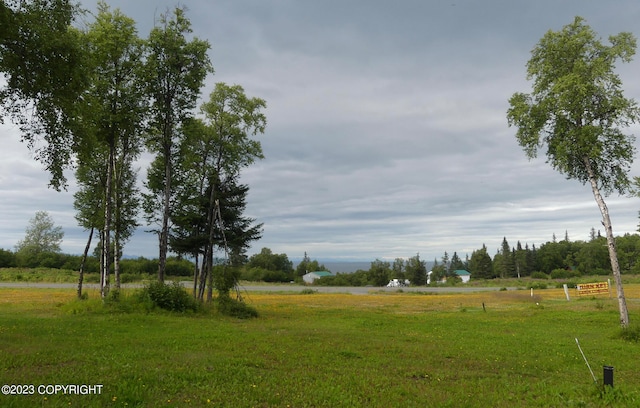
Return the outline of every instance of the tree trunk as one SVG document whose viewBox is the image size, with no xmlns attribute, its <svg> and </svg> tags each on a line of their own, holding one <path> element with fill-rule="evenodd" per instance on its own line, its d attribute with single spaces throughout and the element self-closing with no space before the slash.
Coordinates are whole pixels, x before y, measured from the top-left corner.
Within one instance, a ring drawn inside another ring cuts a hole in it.
<svg viewBox="0 0 640 408">
<path fill-rule="evenodd" d="M 204 301 L 204 296 L 207 278 L 208 274 L 211 273 L 211 270 L 209 258 L 209 246 L 207 245 L 204 252 L 202 263 L 202 267 L 199 278 L 198 301 Z"/>
<path fill-rule="evenodd" d="M 104 300 L 108 294 L 109 288 L 110 250 L 110 239 L 111 233 L 110 229 L 112 222 L 112 188 L 115 154 L 115 147 L 111 144 L 108 161 L 105 194 L 105 216 L 102 234 L 101 273 L 101 296 Z"/>
<path fill-rule="evenodd" d="M 196 251 L 195 258 L 194 276 L 193 289 L 193 297 L 198 300 L 197 293 L 197 285 L 199 273 L 199 255 Z"/>
<path fill-rule="evenodd" d="M 84 269 L 86 261 L 91 244 L 92 238 L 94 231 L 94 227 L 92 227 L 90 231 L 90 235 L 84 250 L 83 257 L 82 256 L 79 272 L 79 279 L 78 284 L 77 295 L 78 299 L 82 299 L 82 288 L 84 276 Z"/>
<path fill-rule="evenodd" d="M 210 245 L 209 262 L 209 270 L 207 278 L 207 296 L 206 300 L 208 304 L 211 302 L 213 298 L 213 288 L 214 284 L 213 279 L 213 245 Z"/>
<path fill-rule="evenodd" d="M 164 284 L 165 277 L 166 263 L 168 248 L 168 242 L 170 206 L 172 176 L 171 153 L 171 148 L 170 144 L 164 148 L 165 180 L 165 184 L 163 202 L 163 211 L 162 228 L 160 232 L 159 243 L 158 281 Z"/>
<path fill-rule="evenodd" d="M 216 224 L 215 211 L 215 191 L 216 185 L 215 180 L 211 185 L 211 187 L 208 206 L 209 210 L 208 217 L 208 227 L 209 227 L 207 244 L 209 248 L 209 259 L 210 257 L 209 266 L 210 266 L 208 279 L 207 290 L 207 302 L 211 302 L 213 297 L 213 255 L 215 243 L 214 244 L 215 236 L 215 228 Z"/>
<path fill-rule="evenodd" d="M 606 232 L 606 236 L 611 264 L 613 274 L 616 287 L 620 316 L 620 323 L 623 328 L 629 327 L 629 319 L 627 306 L 622 283 L 620 270 L 615 243 L 615 238 L 613 234 L 611 222 L 607 206 L 600 192 L 595 175 L 591 167 L 589 160 L 585 157 L 585 162 L 594 197 L 598 205 L 603 218 L 602 222 Z"/>
<path fill-rule="evenodd" d="M 116 229 L 114 236 L 114 257 L 113 255 L 114 270 L 115 286 L 118 291 L 121 287 L 120 274 L 120 256 L 119 235 Z"/>
</svg>

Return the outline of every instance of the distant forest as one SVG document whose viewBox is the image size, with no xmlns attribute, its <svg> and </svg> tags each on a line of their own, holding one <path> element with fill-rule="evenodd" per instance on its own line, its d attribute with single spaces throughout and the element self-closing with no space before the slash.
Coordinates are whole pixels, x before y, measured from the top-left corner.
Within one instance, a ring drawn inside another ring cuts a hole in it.
<svg viewBox="0 0 640 408">
<path fill-rule="evenodd" d="M 372 262 L 368 270 L 361 270 L 351 273 L 341 273 L 315 281 L 321 285 L 351 285 L 355 286 L 370 285 L 380 286 L 395 278 L 408 279 L 415 285 L 426 285 L 426 274 L 430 269 L 433 283 L 443 278 L 456 279 L 455 270 L 468 270 L 472 280 L 519 277 L 548 278 L 560 279 L 586 275 L 610 275 L 611 270 L 606 238 L 593 229 L 588 240 L 571 241 L 567 233 L 560 241 L 553 236 L 552 240 L 538 247 L 517 241 L 513 246 L 505 236 L 500 249 L 493 255 L 489 254 L 485 245 L 462 258 L 455 252 L 446 252 L 438 259 L 428 261 L 421 259 L 419 255 L 406 259 L 398 258 L 391 262 L 378 259 Z M 329 270 L 324 265 L 306 256 L 295 268 L 286 254 L 277 254 L 264 247 L 260 252 L 249 257 L 235 268 L 240 279 L 252 281 L 279 282 L 302 281 L 301 277 L 307 272 Z M 81 257 L 54 252 L 44 252 L 32 257 L 23 257 L 9 250 L 0 249 L 0 267 L 47 268 L 78 270 Z M 626 234 L 615 238 L 622 274 L 640 274 L 640 234 Z M 136 259 L 122 259 L 124 282 L 134 280 L 142 275 L 153 275 L 157 270 L 158 260 L 140 257 Z M 181 257 L 169 257 L 167 264 L 168 276 L 180 277 L 193 276 L 195 264 Z M 86 262 L 87 273 L 98 272 L 99 262 L 96 253 Z"/>
</svg>

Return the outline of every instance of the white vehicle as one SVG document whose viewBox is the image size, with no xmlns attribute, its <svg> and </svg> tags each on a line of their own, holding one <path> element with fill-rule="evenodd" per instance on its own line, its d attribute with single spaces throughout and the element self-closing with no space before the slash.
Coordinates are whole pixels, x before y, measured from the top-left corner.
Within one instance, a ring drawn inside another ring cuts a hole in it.
<svg viewBox="0 0 640 408">
<path fill-rule="evenodd" d="M 406 280 L 402 281 L 398 279 L 393 279 L 388 282 L 387 287 L 400 287 L 407 286 L 410 284 L 409 280 Z"/>
</svg>

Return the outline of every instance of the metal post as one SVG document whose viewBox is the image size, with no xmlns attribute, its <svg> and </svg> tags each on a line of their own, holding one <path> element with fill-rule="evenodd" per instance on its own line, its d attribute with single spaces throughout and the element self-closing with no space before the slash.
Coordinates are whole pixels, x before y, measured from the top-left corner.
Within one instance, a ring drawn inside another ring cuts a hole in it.
<svg viewBox="0 0 640 408">
<path fill-rule="evenodd" d="M 610 366 L 603 366 L 603 382 L 604 386 L 610 385 L 609 386 L 613 387 L 614 373 L 614 367 Z"/>
</svg>

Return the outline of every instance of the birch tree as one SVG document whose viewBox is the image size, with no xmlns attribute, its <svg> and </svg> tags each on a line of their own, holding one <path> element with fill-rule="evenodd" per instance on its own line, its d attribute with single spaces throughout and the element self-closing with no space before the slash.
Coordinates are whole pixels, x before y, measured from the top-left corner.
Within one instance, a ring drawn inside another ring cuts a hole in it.
<svg viewBox="0 0 640 408">
<path fill-rule="evenodd" d="M 531 58 L 527 64 L 527 78 L 533 81 L 532 93 L 515 93 L 509 100 L 510 106 L 507 115 L 509 125 L 517 128 L 516 138 L 529 159 L 535 158 L 540 148 L 546 147 L 547 162 L 556 170 L 567 177 L 589 185 L 602 216 L 602 222 L 605 228 L 611 266 L 616 285 L 621 327 L 628 327 L 629 320 L 609 211 L 603 197 L 613 192 L 626 193 L 630 186 L 628 173 L 635 154 L 634 137 L 623 133 L 623 129 L 638 121 L 640 112 L 635 101 L 624 96 L 620 77 L 614 72 L 616 61 L 630 62 L 636 48 L 636 40 L 632 34 L 624 32 L 609 37 L 610 46 L 603 44 L 596 34 L 579 16 L 572 23 L 565 26 L 559 31 L 548 31 L 533 50 Z"/>
<path fill-rule="evenodd" d="M 89 26 L 86 36 L 89 51 L 91 71 L 91 82 L 86 97 L 89 103 L 84 116 L 84 122 L 91 132 L 83 142 L 79 160 L 80 166 L 90 166 L 102 169 L 105 174 L 98 185 L 94 179 L 87 180 L 79 179 L 92 192 L 87 196 L 97 201 L 93 204 L 103 210 L 103 220 L 100 224 L 101 284 L 101 293 L 104 298 L 109 290 L 110 265 L 114 264 L 116 275 L 116 286 L 119 287 L 119 260 L 124 239 L 130 235 L 135 225 L 135 208 L 137 204 L 135 191 L 135 172 L 132 167 L 140 152 L 142 141 L 142 127 L 147 107 L 143 83 L 143 69 L 144 43 L 138 36 L 134 21 L 117 10 L 112 11 L 106 3 L 100 1 L 96 18 Z"/>
<path fill-rule="evenodd" d="M 72 24 L 80 13 L 79 4 L 66 0 L 40 0 L 22 1 L 0 1 L 0 72 L 5 74 L 6 85 L 0 89 L 0 109 L 21 129 L 21 140 L 26 143 L 34 156 L 50 174 L 50 186 L 57 190 L 66 188 L 65 170 L 71 166 L 75 153 L 78 139 L 82 137 L 83 127 L 78 120 L 80 111 L 84 105 L 83 96 L 88 83 L 88 75 L 86 69 L 86 51 L 83 44 L 81 31 L 73 28 Z"/>
<path fill-rule="evenodd" d="M 147 91 L 152 100 L 151 107 L 150 130 L 147 141 L 148 149 L 156 155 L 156 162 L 160 165 L 161 173 L 149 173 L 147 186 L 151 192 L 145 197 L 146 202 L 145 209 L 149 221 L 157 220 L 160 225 L 158 232 L 159 242 L 159 259 L 158 278 L 160 282 L 164 281 L 170 229 L 170 215 L 173 191 L 173 181 L 176 163 L 177 148 L 182 137 L 181 126 L 187 118 L 192 117 L 197 100 L 207 74 L 214 71 L 207 53 L 210 47 L 209 42 L 194 38 L 188 41 L 187 37 L 192 31 L 190 22 L 186 17 L 184 8 L 176 8 L 172 15 L 166 14 L 162 15 L 158 25 L 152 29 L 148 39 L 149 53 L 146 69 L 147 75 Z"/>
</svg>

